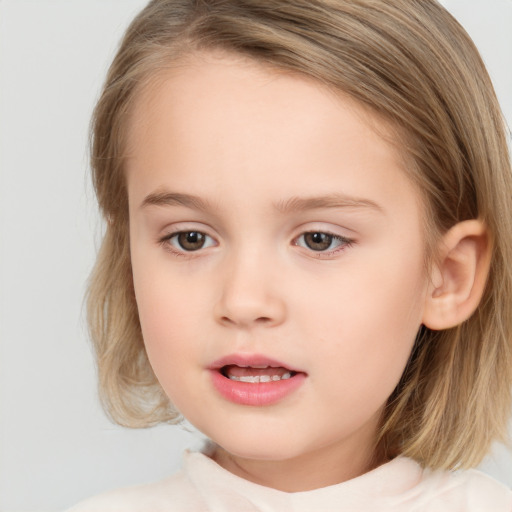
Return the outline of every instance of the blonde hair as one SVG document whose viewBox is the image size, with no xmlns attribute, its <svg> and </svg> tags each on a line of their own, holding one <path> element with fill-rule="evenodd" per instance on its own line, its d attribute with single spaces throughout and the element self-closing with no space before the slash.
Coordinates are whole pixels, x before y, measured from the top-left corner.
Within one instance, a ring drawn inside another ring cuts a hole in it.
<svg viewBox="0 0 512 512">
<path fill-rule="evenodd" d="M 401 381 L 387 403 L 379 436 L 379 447 L 387 456 L 406 455 L 431 468 L 471 467 L 479 463 L 494 439 L 505 439 L 511 402 L 512 372 L 512 177 L 505 125 L 488 74 L 471 39 L 449 13 L 433 0 L 152 0 L 130 25 L 112 64 L 94 114 L 91 140 L 93 180 L 101 211 L 108 221 L 101 249 L 91 278 L 88 299 L 88 320 L 97 358 L 101 397 L 106 410 L 117 423 L 137 428 L 180 419 L 156 380 L 146 356 L 133 289 L 128 238 L 128 208 L 123 169 L 128 119 L 136 94 L 179 57 L 201 50 L 219 49 L 244 55 L 270 66 L 308 76 L 348 95 L 390 122 L 402 135 L 399 142 L 410 160 L 410 177 L 421 188 L 427 209 L 426 240 L 433 240 L 461 220 L 479 218 L 487 224 L 494 242 L 491 268 L 482 302 L 472 317 L 455 329 L 435 332 L 422 327 Z"/>
</svg>

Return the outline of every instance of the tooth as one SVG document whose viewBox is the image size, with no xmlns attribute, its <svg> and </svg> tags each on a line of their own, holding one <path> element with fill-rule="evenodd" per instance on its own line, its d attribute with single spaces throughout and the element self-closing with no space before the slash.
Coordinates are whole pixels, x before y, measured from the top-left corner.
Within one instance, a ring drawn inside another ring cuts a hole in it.
<svg viewBox="0 0 512 512">
<path fill-rule="evenodd" d="M 268 368 L 268 365 L 252 365 L 251 367 L 255 369 L 264 369 Z"/>
<path fill-rule="evenodd" d="M 285 372 L 282 376 L 276 375 L 265 375 L 259 376 L 255 375 L 239 376 L 229 375 L 229 379 L 234 381 L 250 383 L 265 383 L 273 381 L 286 380 L 292 377 L 290 372 Z"/>
<path fill-rule="evenodd" d="M 258 376 L 244 376 L 240 377 L 240 379 L 241 382 L 257 383 L 260 381 L 260 377 Z"/>
</svg>

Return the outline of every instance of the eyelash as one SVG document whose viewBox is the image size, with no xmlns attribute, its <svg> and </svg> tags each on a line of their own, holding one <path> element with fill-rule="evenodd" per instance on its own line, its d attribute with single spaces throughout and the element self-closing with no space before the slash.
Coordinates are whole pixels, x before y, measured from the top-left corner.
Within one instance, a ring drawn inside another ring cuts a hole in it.
<svg viewBox="0 0 512 512">
<path fill-rule="evenodd" d="M 166 235 L 159 240 L 159 244 L 163 246 L 165 250 L 175 255 L 182 257 L 189 257 L 193 256 L 197 253 L 204 248 L 208 248 L 214 244 L 210 244 L 205 247 L 203 246 L 195 250 L 186 250 L 182 245 L 180 250 L 172 245 L 173 238 L 177 240 L 180 235 L 185 235 L 196 234 L 205 237 L 208 241 L 208 239 L 213 240 L 213 238 L 205 233 L 201 231 L 197 230 L 182 230 Z M 181 244 L 178 242 L 179 246 Z"/>
<path fill-rule="evenodd" d="M 330 246 L 335 240 L 339 245 L 335 248 L 330 250 L 320 251 L 316 251 L 310 247 L 304 247 L 307 251 L 312 253 L 315 257 L 320 258 L 330 257 L 349 248 L 354 244 L 354 240 L 349 238 L 326 231 L 315 230 L 311 230 L 303 233 L 294 239 L 293 245 L 300 246 L 298 241 L 308 235 L 324 235 L 330 238 Z"/>
<path fill-rule="evenodd" d="M 311 230 L 302 233 L 292 241 L 293 246 L 301 247 L 313 255 L 318 258 L 323 258 L 330 257 L 349 248 L 354 244 L 354 240 L 327 231 Z M 178 242 L 181 248 L 177 248 L 172 245 L 172 240 L 184 235 L 196 234 L 204 237 L 208 240 L 213 240 L 212 237 L 203 232 L 194 230 L 183 230 L 168 234 L 159 239 L 159 243 L 166 250 L 174 255 L 181 257 L 191 257 L 200 252 L 201 250 L 212 246 L 213 244 L 206 245 L 194 250 L 187 250 Z M 329 250 L 320 250 L 316 251 L 310 247 L 305 247 L 300 245 L 299 240 L 308 235 L 324 235 L 330 238 L 329 247 L 335 241 L 339 244 L 336 248 Z"/>
</svg>

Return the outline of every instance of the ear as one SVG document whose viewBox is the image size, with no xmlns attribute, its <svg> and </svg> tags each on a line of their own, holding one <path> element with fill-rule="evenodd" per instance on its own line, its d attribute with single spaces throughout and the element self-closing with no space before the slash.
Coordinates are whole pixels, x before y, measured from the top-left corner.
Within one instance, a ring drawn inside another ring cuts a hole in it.
<svg viewBox="0 0 512 512">
<path fill-rule="evenodd" d="M 476 220 L 469 220 L 458 223 L 443 236 L 438 247 L 438 258 L 432 269 L 431 281 L 426 298 L 423 319 L 423 324 L 430 329 L 439 330 L 455 327 L 469 318 L 476 309 L 482 297 L 490 267 L 492 245 L 486 225 L 482 221 Z"/>
</svg>

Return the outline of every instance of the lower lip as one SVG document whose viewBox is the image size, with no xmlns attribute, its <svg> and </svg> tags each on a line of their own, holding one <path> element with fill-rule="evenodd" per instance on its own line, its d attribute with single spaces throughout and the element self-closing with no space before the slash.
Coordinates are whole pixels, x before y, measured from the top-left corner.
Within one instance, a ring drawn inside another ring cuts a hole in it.
<svg viewBox="0 0 512 512">
<path fill-rule="evenodd" d="M 234 403 L 242 405 L 259 406 L 273 405 L 291 394 L 301 386 L 305 379 L 306 375 L 302 373 L 298 373 L 288 379 L 277 381 L 254 383 L 250 383 L 232 380 L 226 377 L 218 370 L 211 370 L 213 385 L 224 398 Z"/>
</svg>

